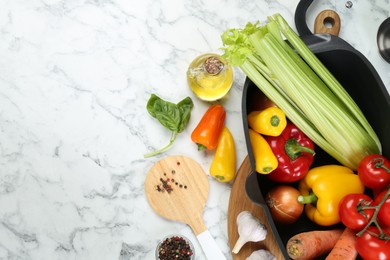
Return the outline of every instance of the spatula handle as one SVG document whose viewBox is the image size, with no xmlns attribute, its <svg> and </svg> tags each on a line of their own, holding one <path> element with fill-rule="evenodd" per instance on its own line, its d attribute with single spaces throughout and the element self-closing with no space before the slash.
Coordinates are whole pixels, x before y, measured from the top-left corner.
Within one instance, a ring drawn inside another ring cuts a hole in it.
<svg viewBox="0 0 390 260">
<path fill-rule="evenodd" d="M 226 258 L 219 248 L 215 241 L 208 230 L 205 230 L 197 236 L 198 241 L 200 244 L 207 259 L 210 260 L 225 260 Z"/>
</svg>

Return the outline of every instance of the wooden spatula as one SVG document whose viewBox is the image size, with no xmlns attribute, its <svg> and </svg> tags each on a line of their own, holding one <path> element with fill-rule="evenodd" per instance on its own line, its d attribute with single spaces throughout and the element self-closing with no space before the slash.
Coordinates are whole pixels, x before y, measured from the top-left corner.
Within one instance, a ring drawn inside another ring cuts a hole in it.
<svg viewBox="0 0 390 260">
<path fill-rule="evenodd" d="M 147 174 L 145 182 L 145 192 L 150 205 L 155 212 L 161 216 L 168 219 L 185 223 L 189 225 L 195 234 L 207 258 L 213 260 L 226 259 L 218 247 L 208 230 L 203 221 L 203 211 L 207 200 L 209 189 L 209 185 L 207 176 L 200 165 L 192 159 L 184 156 L 171 156 L 156 162 Z"/>
</svg>

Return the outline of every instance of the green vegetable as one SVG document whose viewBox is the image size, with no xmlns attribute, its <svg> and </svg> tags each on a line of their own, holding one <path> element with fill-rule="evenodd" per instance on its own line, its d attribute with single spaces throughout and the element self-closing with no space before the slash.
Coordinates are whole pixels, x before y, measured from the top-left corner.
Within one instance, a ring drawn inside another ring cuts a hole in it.
<svg viewBox="0 0 390 260">
<path fill-rule="evenodd" d="M 280 108 L 284 111 L 287 117 L 311 139 L 325 151 L 336 159 L 342 164 L 356 170 L 360 160 L 369 154 L 381 153 L 381 144 L 377 136 L 360 109 L 342 86 L 301 39 L 292 29 L 280 14 L 276 14 L 268 18 L 268 22 L 262 25 L 255 23 L 249 23 L 242 29 L 229 29 L 222 34 L 224 57 L 232 66 L 239 66 L 242 70 L 260 90 Z"/>
<path fill-rule="evenodd" d="M 187 125 L 190 119 L 191 111 L 193 104 L 191 97 L 186 97 L 177 104 L 164 100 L 154 94 L 152 94 L 148 101 L 146 108 L 150 115 L 155 118 L 164 126 L 172 132 L 169 144 L 162 148 L 158 150 L 148 154 L 143 155 L 145 158 L 153 156 L 158 154 L 168 149 L 173 143 L 176 139 L 177 135 L 183 131 Z"/>
</svg>

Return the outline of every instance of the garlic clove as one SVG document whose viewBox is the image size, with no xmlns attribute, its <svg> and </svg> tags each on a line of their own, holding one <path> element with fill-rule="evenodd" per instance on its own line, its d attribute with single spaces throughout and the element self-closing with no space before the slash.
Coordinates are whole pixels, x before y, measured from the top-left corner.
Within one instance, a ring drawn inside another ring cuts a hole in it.
<svg viewBox="0 0 390 260">
<path fill-rule="evenodd" d="M 255 251 L 250 255 L 250 256 L 245 259 L 247 260 L 276 260 L 276 257 L 270 252 L 266 250 L 262 249 Z"/>
<path fill-rule="evenodd" d="M 255 217 L 248 211 L 241 211 L 237 217 L 237 224 L 239 237 L 232 251 L 235 254 L 239 253 L 240 249 L 248 242 L 257 242 L 261 241 L 265 239 L 267 234 L 267 230 L 264 224 L 260 222 L 260 220 Z"/>
<path fill-rule="evenodd" d="M 240 236 L 236 242 L 236 243 L 232 251 L 235 254 L 239 253 L 239 252 L 243 245 L 247 243 L 248 241 L 249 243 L 249 241 Z"/>
</svg>

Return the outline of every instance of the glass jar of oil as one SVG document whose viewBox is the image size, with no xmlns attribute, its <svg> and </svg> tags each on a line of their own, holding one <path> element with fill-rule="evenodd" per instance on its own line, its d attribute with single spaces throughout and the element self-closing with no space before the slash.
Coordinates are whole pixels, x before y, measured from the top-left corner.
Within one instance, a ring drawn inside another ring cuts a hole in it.
<svg viewBox="0 0 390 260">
<path fill-rule="evenodd" d="M 220 55 L 211 53 L 206 53 L 195 58 L 190 65 L 187 71 L 187 80 L 190 87 L 196 96 L 205 101 L 214 101 L 220 99 L 226 95 L 230 89 L 232 85 L 233 81 L 233 69 Z"/>
</svg>

